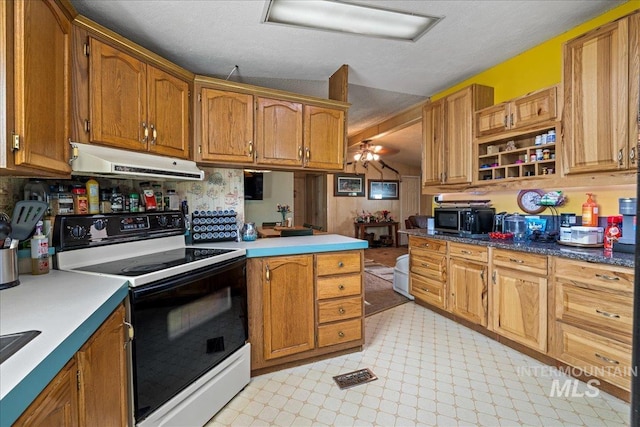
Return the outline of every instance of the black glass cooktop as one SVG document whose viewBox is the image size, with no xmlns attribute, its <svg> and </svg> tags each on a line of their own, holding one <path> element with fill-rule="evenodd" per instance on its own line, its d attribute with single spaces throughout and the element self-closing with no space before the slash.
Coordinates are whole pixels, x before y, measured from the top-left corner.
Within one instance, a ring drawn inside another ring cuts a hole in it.
<svg viewBox="0 0 640 427">
<path fill-rule="evenodd" d="M 177 266 L 227 253 L 233 251 L 230 249 L 212 249 L 190 248 L 180 248 L 146 255 L 81 267 L 76 270 L 89 272 L 133 277 Z"/>
</svg>

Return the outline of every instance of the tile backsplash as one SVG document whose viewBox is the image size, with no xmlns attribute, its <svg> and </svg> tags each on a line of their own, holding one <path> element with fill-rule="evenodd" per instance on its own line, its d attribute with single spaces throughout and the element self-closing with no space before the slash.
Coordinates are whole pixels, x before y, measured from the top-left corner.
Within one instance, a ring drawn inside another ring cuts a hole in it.
<svg viewBox="0 0 640 427">
<path fill-rule="evenodd" d="M 165 195 L 168 189 L 175 189 L 180 201 L 187 199 L 191 213 L 195 210 L 215 210 L 234 209 L 237 213 L 239 224 L 244 218 L 244 186 L 243 169 L 202 168 L 205 172 L 205 179 L 201 181 L 186 181 L 182 182 L 172 181 L 162 182 Z M 3 176 L 0 180 L 0 212 L 4 212 L 10 216 L 17 201 L 22 200 L 24 186 L 29 179 Z M 97 178 L 100 184 L 100 188 L 120 187 L 121 192 L 126 193 L 138 188 L 138 181 L 126 180 L 114 180 Z M 45 180 L 49 184 L 59 183 L 69 184 L 80 181 L 68 180 L 62 181 L 58 180 Z"/>
</svg>

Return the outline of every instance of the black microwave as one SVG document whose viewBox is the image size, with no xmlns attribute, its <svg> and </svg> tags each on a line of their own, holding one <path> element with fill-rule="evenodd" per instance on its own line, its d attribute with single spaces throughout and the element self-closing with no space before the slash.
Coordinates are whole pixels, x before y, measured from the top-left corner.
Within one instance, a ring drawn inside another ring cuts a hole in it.
<svg viewBox="0 0 640 427">
<path fill-rule="evenodd" d="M 495 209 L 487 207 L 454 207 L 450 208 L 440 207 L 434 209 L 434 228 L 436 232 L 454 234 L 462 236 L 475 237 L 485 235 L 492 231 L 495 213 Z"/>
</svg>

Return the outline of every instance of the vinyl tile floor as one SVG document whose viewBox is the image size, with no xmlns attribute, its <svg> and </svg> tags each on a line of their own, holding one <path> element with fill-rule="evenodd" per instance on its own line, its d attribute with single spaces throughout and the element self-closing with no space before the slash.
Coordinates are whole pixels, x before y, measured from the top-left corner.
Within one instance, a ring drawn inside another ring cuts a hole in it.
<svg viewBox="0 0 640 427">
<path fill-rule="evenodd" d="M 209 422 L 207 426 L 511 426 L 627 426 L 630 421 L 630 405 L 604 392 L 595 391 L 587 385 L 529 357 L 413 303 L 408 303 L 366 318 L 366 343 L 363 351 L 255 377 L 246 388 L 242 391 Z M 361 369 L 370 368 L 379 379 L 341 391 L 334 381 L 333 376 Z"/>
</svg>

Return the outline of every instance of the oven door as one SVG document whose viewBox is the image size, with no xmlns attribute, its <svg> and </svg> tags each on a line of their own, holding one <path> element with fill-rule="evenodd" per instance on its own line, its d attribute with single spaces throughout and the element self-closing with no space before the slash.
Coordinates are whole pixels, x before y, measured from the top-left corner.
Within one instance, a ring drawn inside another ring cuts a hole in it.
<svg viewBox="0 0 640 427">
<path fill-rule="evenodd" d="M 226 261 L 146 285 L 130 289 L 131 317 L 135 334 L 132 347 L 135 420 L 139 422 L 197 379 L 244 345 L 248 338 L 247 317 L 246 282 L 245 276 L 246 258 L 242 257 Z"/>
</svg>

